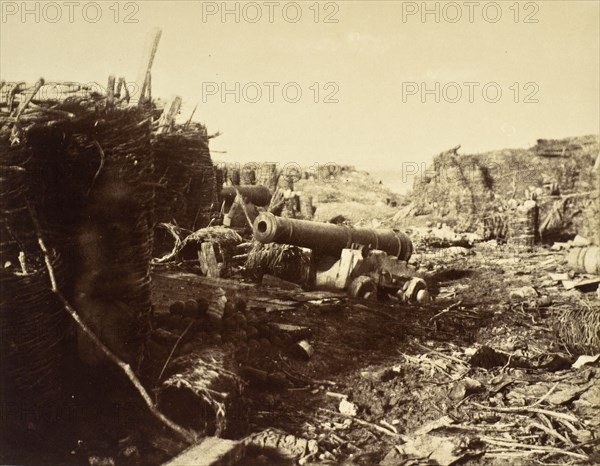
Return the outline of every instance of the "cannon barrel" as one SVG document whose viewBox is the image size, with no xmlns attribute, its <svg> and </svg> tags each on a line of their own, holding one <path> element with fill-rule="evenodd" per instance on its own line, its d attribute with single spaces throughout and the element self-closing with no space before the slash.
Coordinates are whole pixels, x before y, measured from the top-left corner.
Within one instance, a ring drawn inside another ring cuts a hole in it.
<svg viewBox="0 0 600 466">
<path fill-rule="evenodd" d="M 269 205 L 271 198 L 271 193 L 267 187 L 260 185 L 246 185 L 242 186 L 229 186 L 222 188 L 221 195 L 226 204 L 231 204 L 234 200 L 236 196 L 236 190 L 240 192 L 241 196 L 254 205 L 263 207 Z"/>
<path fill-rule="evenodd" d="M 407 261 L 411 256 L 413 248 L 410 238 L 402 232 L 390 229 L 351 228 L 347 226 L 277 217 L 270 213 L 261 213 L 255 220 L 253 226 L 255 239 L 262 243 L 273 243 L 288 244 L 312 249 L 317 254 L 339 257 L 343 249 L 349 247 L 353 244 L 360 244 L 375 249 L 381 250 L 402 260 Z"/>
</svg>

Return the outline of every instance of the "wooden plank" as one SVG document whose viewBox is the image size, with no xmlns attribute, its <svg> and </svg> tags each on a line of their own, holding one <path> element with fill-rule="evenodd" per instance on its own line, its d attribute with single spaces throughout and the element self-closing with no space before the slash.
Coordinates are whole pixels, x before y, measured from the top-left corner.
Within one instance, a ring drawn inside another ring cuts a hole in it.
<svg viewBox="0 0 600 466">
<path fill-rule="evenodd" d="M 358 250 L 344 249 L 341 254 L 339 265 L 335 279 L 335 288 L 341 290 L 345 289 L 349 286 L 350 278 L 355 268 L 362 260 L 362 252 Z"/>
<path fill-rule="evenodd" d="M 245 445 L 237 441 L 213 437 L 207 437 L 199 444 L 191 447 L 185 450 L 179 455 L 166 463 L 162 466 L 231 466 L 237 463 L 244 457 L 245 451 Z"/>
<path fill-rule="evenodd" d="M 323 259 L 317 269 L 315 280 L 315 285 L 317 289 L 332 290 L 343 290 L 348 287 L 351 275 L 356 268 L 362 261 L 362 254 L 359 250 L 343 249 L 339 259 L 329 266 Z"/>
<path fill-rule="evenodd" d="M 289 298 L 299 302 L 305 302 L 313 300 L 332 299 L 340 299 L 347 298 L 347 294 L 343 292 L 321 291 L 305 291 L 300 294 L 294 295 Z"/>
<path fill-rule="evenodd" d="M 216 278 L 220 277 L 221 267 L 219 267 L 214 250 L 213 244 L 209 242 L 205 242 L 201 244 L 200 249 L 198 253 L 198 258 L 200 263 L 200 267 L 203 273 L 208 277 Z"/>
<path fill-rule="evenodd" d="M 566 290 L 570 290 L 575 288 L 581 290 L 593 291 L 600 283 L 600 278 L 588 278 L 590 279 L 570 280 L 563 280 L 562 283 Z"/>
</svg>

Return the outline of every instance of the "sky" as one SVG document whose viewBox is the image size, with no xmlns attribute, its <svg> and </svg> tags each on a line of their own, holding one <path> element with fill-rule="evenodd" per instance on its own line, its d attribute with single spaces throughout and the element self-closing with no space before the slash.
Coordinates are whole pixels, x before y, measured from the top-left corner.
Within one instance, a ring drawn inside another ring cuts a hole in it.
<svg viewBox="0 0 600 466">
<path fill-rule="evenodd" d="M 2 0 L 0 26 L 0 76 L 3 80 L 32 82 L 43 76 L 47 81 L 104 82 L 111 73 L 133 83 L 140 77 L 151 31 L 157 27 L 163 31 L 152 69 L 152 95 L 167 100 L 178 94 L 184 101 L 180 118 L 186 120 L 197 103 L 194 119 L 205 123 L 210 133 L 223 133 L 210 143 L 216 159 L 232 162 L 259 162 L 297 163 L 303 166 L 333 162 L 375 171 L 397 171 L 428 160 L 435 154 L 460 144 L 464 153 L 534 145 L 537 138 L 559 138 L 600 132 L 599 84 L 600 38 L 600 1 L 577 1 L 421 2 L 385 1 L 215 2 L 185 1 L 93 2 L 15 2 Z"/>
</svg>

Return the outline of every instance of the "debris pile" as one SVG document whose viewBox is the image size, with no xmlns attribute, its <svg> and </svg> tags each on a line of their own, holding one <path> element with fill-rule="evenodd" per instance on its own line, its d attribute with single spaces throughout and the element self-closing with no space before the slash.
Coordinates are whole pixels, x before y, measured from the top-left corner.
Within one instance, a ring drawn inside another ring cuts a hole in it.
<svg viewBox="0 0 600 466">
<path fill-rule="evenodd" d="M 234 230 L 220 226 L 203 228 L 193 232 L 181 229 L 172 224 L 158 224 L 157 229 L 161 230 L 168 235 L 172 245 L 163 256 L 152 259 L 155 265 L 173 262 L 180 263 L 198 263 L 203 268 L 208 267 L 207 261 L 216 262 L 210 267 L 220 265 L 219 271 L 215 276 L 226 275 L 226 271 L 231 267 L 231 259 L 238 246 L 242 241 L 242 237 Z M 210 258 L 202 255 L 207 249 L 211 249 Z M 204 270 L 202 274 L 206 275 L 208 271 Z"/>
<path fill-rule="evenodd" d="M 487 460 L 514 461 L 537 458 L 541 462 L 568 460 L 593 461 L 594 455 L 590 456 L 597 422 L 591 415 L 598 402 L 593 402 L 599 375 L 596 368 L 582 366 L 579 360 L 565 360 L 559 365 L 546 361 L 535 365 L 525 358 L 517 357 L 485 347 L 466 349 L 464 354 L 456 348 L 434 349 L 420 346 L 426 352 L 418 357 L 407 356 L 403 367 L 421 367 L 424 373 L 439 374 L 448 380 L 447 399 L 433 385 L 426 393 L 445 415 L 439 417 L 409 433 L 400 435 L 401 441 L 380 464 L 396 464 L 393 460 L 433 458 L 440 464 L 452 464 L 461 459 L 484 456 Z"/>
</svg>

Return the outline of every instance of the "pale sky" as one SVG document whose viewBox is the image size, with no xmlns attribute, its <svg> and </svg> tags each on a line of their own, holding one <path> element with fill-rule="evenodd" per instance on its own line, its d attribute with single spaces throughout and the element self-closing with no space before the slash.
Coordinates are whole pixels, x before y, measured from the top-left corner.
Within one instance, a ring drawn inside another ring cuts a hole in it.
<svg viewBox="0 0 600 466">
<path fill-rule="evenodd" d="M 372 170 L 402 169 L 402 163 L 428 161 L 435 154 L 461 143 L 465 153 L 510 147 L 530 147 L 537 138 L 555 138 L 600 132 L 599 85 L 599 1 L 549 1 L 527 2 L 477 2 L 471 16 L 466 2 L 427 2 L 428 9 L 439 8 L 439 23 L 433 13 L 421 18 L 421 2 L 365 1 L 316 2 L 284 2 L 226 3 L 229 10 L 239 9 L 239 23 L 233 13 L 222 18 L 223 2 L 173 1 L 109 2 L 54 2 L 28 2 L 31 12 L 23 17 L 22 2 L 3 2 L 0 26 L 0 75 L 3 79 L 33 81 L 42 76 L 48 81 L 105 82 L 110 73 L 135 81 L 139 72 L 149 31 L 158 26 L 163 32 L 152 73 L 152 94 L 166 99 L 177 94 L 185 100 L 181 118 L 186 119 L 197 102 L 199 106 L 194 119 L 206 123 L 210 132 L 224 132 L 210 145 L 214 151 L 228 151 L 213 157 L 231 162 L 266 161 L 307 165 L 334 161 Z M 421 101 L 422 84 L 433 90 L 438 82 L 440 103 L 435 102 L 435 92 Z M 223 83 L 234 92 L 223 97 L 202 92 L 223 89 Z M 286 102 L 294 98 L 296 86 L 303 92 L 297 103 Z M 337 103 L 322 102 L 334 90 Z M 498 86 L 503 93 L 496 103 L 486 102 L 495 99 Z M 264 95 L 255 104 L 257 85 Z M 303 16 L 294 24 L 292 20 L 299 10 Z M 273 102 L 269 102 L 269 85 L 274 91 Z M 338 23 L 323 22 L 327 14 Z M 241 86 L 236 103 L 235 84 Z M 269 21 L 269 8 L 273 8 L 273 22 Z M 462 93 L 457 103 L 456 84 Z M 263 17 L 251 24 L 259 11 Z M 314 102 L 317 87 L 319 103 Z"/>
</svg>

